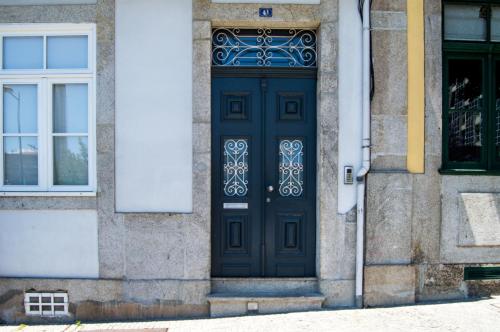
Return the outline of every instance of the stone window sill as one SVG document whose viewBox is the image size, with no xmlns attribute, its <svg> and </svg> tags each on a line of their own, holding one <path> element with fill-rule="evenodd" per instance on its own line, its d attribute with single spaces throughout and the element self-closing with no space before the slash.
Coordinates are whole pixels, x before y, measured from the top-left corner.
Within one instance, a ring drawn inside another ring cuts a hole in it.
<svg viewBox="0 0 500 332">
<path fill-rule="evenodd" d="M 442 175 L 467 175 L 486 176 L 500 176 L 500 170 L 494 170 L 474 169 L 439 169 L 439 173 Z"/>
<path fill-rule="evenodd" d="M 0 197 L 95 197 L 97 196 L 96 192 L 7 192 L 3 191 L 5 192 L 0 192 Z"/>
</svg>

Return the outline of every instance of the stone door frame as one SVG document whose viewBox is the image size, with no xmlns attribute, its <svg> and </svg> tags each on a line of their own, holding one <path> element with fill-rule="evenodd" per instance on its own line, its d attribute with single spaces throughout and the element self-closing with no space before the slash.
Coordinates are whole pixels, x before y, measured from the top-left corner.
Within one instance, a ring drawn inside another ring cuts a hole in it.
<svg viewBox="0 0 500 332">
<path fill-rule="evenodd" d="M 355 224 L 346 222 L 353 218 L 354 212 L 344 215 L 337 215 L 338 113 L 338 98 L 337 94 L 338 78 L 337 62 L 338 32 L 338 0 L 323 0 L 320 5 L 272 5 L 274 16 L 271 20 L 264 20 L 258 17 L 259 4 L 214 4 L 207 0 L 193 0 L 193 102 L 194 180 L 193 197 L 195 204 L 195 213 L 199 213 L 210 235 L 210 202 L 211 146 L 211 32 L 213 27 L 260 27 L 279 28 L 288 27 L 317 29 L 318 41 L 317 132 L 317 175 L 316 274 L 320 284 L 320 289 L 327 297 L 327 305 L 350 305 L 354 299 L 354 267 L 353 252 L 350 252 L 355 232 Z M 209 262 L 205 272 L 210 279 L 211 266 Z M 205 247 L 210 251 L 211 243 Z"/>
</svg>

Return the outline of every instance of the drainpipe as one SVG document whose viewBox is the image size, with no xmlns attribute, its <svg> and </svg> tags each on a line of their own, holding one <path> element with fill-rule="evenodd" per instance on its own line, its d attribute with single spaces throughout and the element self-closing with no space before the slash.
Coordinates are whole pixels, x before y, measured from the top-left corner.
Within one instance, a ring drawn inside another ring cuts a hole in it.
<svg viewBox="0 0 500 332">
<path fill-rule="evenodd" d="M 362 41 L 362 130 L 362 165 L 357 174 L 357 225 L 356 248 L 356 283 L 355 288 L 356 302 L 356 306 L 361 308 L 363 305 L 363 278 L 364 256 L 364 233 L 365 213 L 364 209 L 365 205 L 365 196 L 366 176 L 370 168 L 370 150 L 371 140 L 370 115 L 371 67 L 370 32 L 370 6 L 371 0 L 364 0 L 362 11 L 363 30 Z"/>
</svg>

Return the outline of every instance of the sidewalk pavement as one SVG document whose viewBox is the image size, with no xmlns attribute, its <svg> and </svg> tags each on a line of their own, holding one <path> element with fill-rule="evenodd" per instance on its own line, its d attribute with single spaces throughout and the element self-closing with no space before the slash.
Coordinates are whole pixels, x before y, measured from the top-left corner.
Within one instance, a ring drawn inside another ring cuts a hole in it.
<svg viewBox="0 0 500 332">
<path fill-rule="evenodd" d="M 250 332 L 273 331 L 285 332 L 292 331 L 340 331 L 344 332 L 365 331 L 373 332 L 378 331 L 456 331 L 479 332 L 485 331 L 500 332 L 500 296 L 473 301 L 446 303 L 422 304 L 418 305 L 386 308 L 332 310 L 284 314 L 250 316 L 230 318 L 181 320 L 137 322 L 91 323 L 82 322 L 78 325 L 48 325 L 26 326 L 22 325 L 10 326 L 0 326 L 0 332 L 9 331 L 37 332 L 41 331 L 68 332 L 78 331 L 83 332 L 112 330 L 116 332 L 165 332 L 228 331 L 235 332 L 252 331 Z"/>
</svg>

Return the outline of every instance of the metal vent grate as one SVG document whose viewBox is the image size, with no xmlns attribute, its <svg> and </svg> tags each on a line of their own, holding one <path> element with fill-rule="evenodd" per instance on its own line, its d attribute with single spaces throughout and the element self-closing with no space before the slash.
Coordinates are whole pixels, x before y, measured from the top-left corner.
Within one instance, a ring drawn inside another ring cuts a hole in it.
<svg viewBox="0 0 500 332">
<path fill-rule="evenodd" d="M 496 266 L 494 267 L 465 267 L 464 270 L 464 280 L 493 280 L 500 279 L 500 266 Z"/>
<path fill-rule="evenodd" d="M 68 294 L 64 292 L 45 293 L 27 292 L 25 294 L 24 306 L 25 304 L 25 311 L 27 315 L 36 316 L 52 317 L 57 316 L 61 316 L 68 315 Z"/>
</svg>

